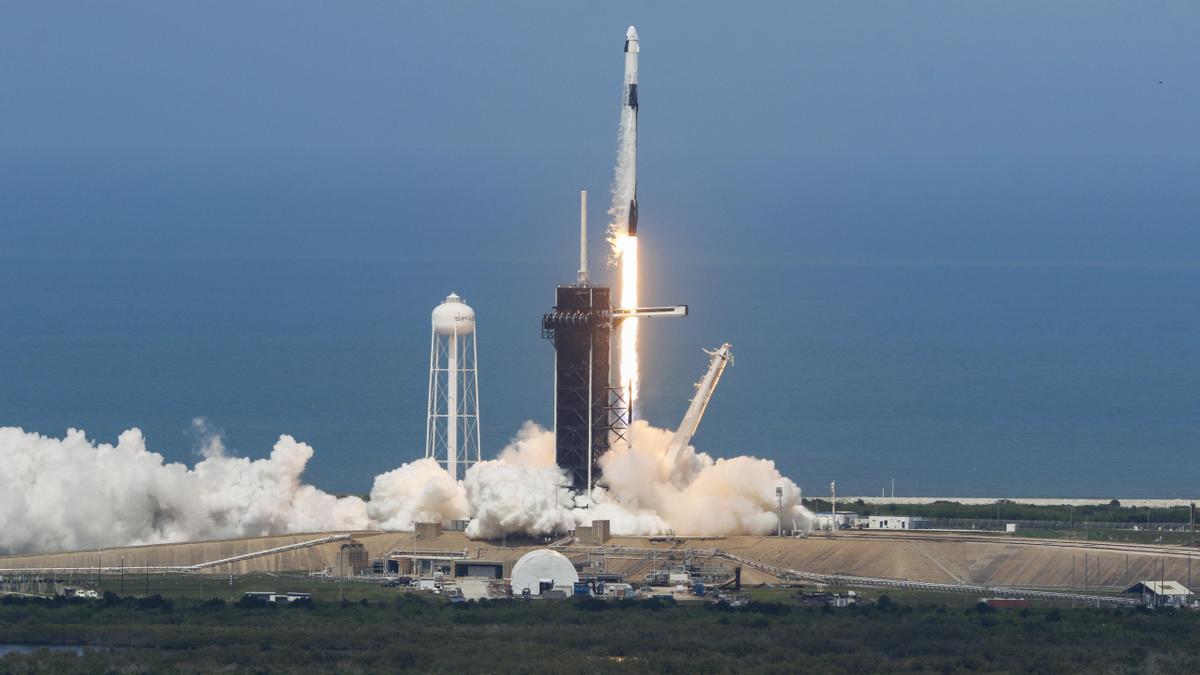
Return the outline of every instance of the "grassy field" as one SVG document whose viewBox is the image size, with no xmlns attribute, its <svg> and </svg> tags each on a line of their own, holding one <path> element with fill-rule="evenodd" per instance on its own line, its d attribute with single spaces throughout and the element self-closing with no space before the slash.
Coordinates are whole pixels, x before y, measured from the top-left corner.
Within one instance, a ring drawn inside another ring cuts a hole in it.
<svg viewBox="0 0 1200 675">
<path fill-rule="evenodd" d="M 974 607 L 981 599 L 978 595 L 965 593 L 943 593 L 927 591 L 865 589 L 857 588 L 827 587 L 820 590 L 844 595 L 849 591 L 854 591 L 864 603 L 874 603 L 885 594 L 891 600 L 907 606 L 918 606 L 935 605 L 951 609 L 965 609 Z M 798 604 L 794 597 L 798 590 L 794 588 L 747 588 L 744 594 L 756 601 L 790 604 Z M 1067 600 L 1029 599 L 1033 609 L 1071 609 L 1083 603 Z M 1120 595 L 1109 592 L 1090 591 L 1094 595 Z M 805 591 L 816 590 L 807 587 Z"/>
<path fill-rule="evenodd" d="M 835 610 L 801 607 L 788 601 L 789 589 L 759 589 L 750 592 L 758 600 L 739 610 L 707 603 L 568 601 L 495 601 L 452 605 L 439 598 L 409 594 L 356 602 L 318 601 L 310 607 L 239 607 L 222 601 L 117 598 L 69 603 L 0 601 L 0 643 L 86 645 L 84 654 L 40 652 L 0 658 L 0 672 L 377 672 L 382 671 L 529 672 L 960 672 L 1197 672 L 1200 668 L 1200 612 L 1152 613 L 1140 610 L 1040 608 L 1000 611 L 974 606 L 971 598 L 876 596 L 873 605 Z"/>
</svg>

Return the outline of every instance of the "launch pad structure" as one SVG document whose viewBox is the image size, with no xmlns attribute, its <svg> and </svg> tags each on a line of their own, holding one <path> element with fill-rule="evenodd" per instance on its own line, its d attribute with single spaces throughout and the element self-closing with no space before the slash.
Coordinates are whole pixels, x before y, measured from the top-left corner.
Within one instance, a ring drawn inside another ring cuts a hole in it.
<svg viewBox="0 0 1200 675">
<path fill-rule="evenodd" d="M 590 492 L 600 475 L 599 460 L 616 440 L 626 440 L 626 432 L 633 417 L 632 402 L 620 386 L 611 383 L 613 327 L 625 318 L 642 317 L 687 316 L 687 305 L 625 309 L 612 307 L 610 287 L 591 285 L 587 269 L 587 251 L 586 190 L 581 194 L 580 253 L 580 269 L 576 283 L 557 285 L 554 308 L 542 317 L 542 337 L 551 341 L 555 349 L 554 384 L 554 420 L 556 463 L 569 473 L 573 489 Z"/>
<path fill-rule="evenodd" d="M 609 449 L 613 436 L 622 437 L 628 425 L 630 409 L 620 391 L 610 385 L 611 338 L 613 326 L 609 288 L 580 284 L 558 285 L 554 309 L 542 317 L 542 335 L 553 343 L 555 349 L 554 402 L 556 460 L 558 465 L 569 472 L 573 487 L 579 489 L 592 486 L 599 473 L 597 461 Z"/>
</svg>

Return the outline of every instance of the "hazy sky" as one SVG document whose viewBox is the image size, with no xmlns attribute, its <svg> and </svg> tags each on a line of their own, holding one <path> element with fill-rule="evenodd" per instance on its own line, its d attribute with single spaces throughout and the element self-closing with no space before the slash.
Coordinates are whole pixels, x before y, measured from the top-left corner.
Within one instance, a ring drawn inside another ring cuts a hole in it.
<svg viewBox="0 0 1200 675">
<path fill-rule="evenodd" d="M 222 257 L 547 258 L 569 249 L 577 188 L 589 187 L 599 220 L 614 158 L 624 28 L 635 22 L 643 39 L 640 189 L 644 230 L 665 260 L 787 258 L 822 261 L 1196 262 L 1200 107 L 1200 3 L 1182 2 L 565 3 L 421 2 L 7 2 L 0 13 L 0 255 L 50 257 Z"/>
<path fill-rule="evenodd" d="M 209 416 L 239 451 L 262 454 L 280 432 L 315 443 L 314 480 L 344 490 L 364 490 L 372 475 L 422 452 L 429 307 L 455 289 L 480 310 L 486 451 L 493 454 L 526 418 L 551 423 L 551 351 L 537 331 L 555 283 L 574 279 L 578 188 L 591 189 L 592 223 L 603 223 L 616 146 L 625 28 L 636 23 L 641 37 L 639 202 L 643 300 L 690 303 L 691 318 L 644 327 L 644 412 L 655 423 L 673 427 L 705 362 L 700 348 L 732 341 L 739 358 L 696 442 L 717 454 L 762 453 L 813 490 L 835 476 L 870 494 L 892 476 L 908 489 L 1010 494 L 1026 467 L 1050 483 L 1070 473 L 1075 493 L 1121 492 L 1129 456 L 1152 453 L 1180 469 L 1171 490 L 1193 484 L 1197 420 L 1196 275 L 1200 265 L 1200 2 L 568 2 L 0 1 L 0 422 L 54 434 L 79 425 L 105 440 L 136 424 L 172 459 L 193 459 L 183 434 L 193 416 Z"/>
</svg>

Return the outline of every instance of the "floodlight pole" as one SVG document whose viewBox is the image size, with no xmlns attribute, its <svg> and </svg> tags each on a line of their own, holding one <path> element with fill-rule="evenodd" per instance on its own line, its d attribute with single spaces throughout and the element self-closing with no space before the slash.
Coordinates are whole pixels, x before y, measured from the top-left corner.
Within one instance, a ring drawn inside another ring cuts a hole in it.
<svg viewBox="0 0 1200 675">
<path fill-rule="evenodd" d="M 836 532 L 837 528 L 836 496 L 836 481 L 831 481 L 830 487 L 831 491 L 831 532 Z"/>
<path fill-rule="evenodd" d="M 783 490 L 782 486 L 777 486 L 776 491 L 778 506 L 778 521 L 777 536 L 782 537 L 783 509 L 782 499 L 783 495 Z"/>
</svg>

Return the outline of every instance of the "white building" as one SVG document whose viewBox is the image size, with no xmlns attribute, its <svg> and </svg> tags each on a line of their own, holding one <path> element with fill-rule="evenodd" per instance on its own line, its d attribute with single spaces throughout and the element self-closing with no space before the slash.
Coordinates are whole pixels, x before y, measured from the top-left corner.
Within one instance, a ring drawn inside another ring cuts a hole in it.
<svg viewBox="0 0 1200 675">
<path fill-rule="evenodd" d="M 1151 607 L 1184 607 L 1192 594 L 1190 590 L 1178 581 L 1147 581 L 1139 582 L 1125 591 L 1127 593 L 1140 593 L 1144 606 Z"/>
<path fill-rule="evenodd" d="M 819 531 L 827 531 L 833 529 L 834 522 L 838 530 L 853 528 L 858 518 L 857 514 L 850 512 L 837 512 L 836 516 L 831 512 L 815 513 L 815 529 Z"/>
<path fill-rule="evenodd" d="M 928 529 L 932 526 L 930 519 L 926 518 L 907 516 L 882 515 L 878 516 L 873 515 L 868 517 L 867 527 L 870 529 L 897 530 Z"/>
<path fill-rule="evenodd" d="M 632 585 L 625 583 L 604 583 L 604 597 L 611 599 L 632 599 L 636 597 L 635 591 Z"/>
<path fill-rule="evenodd" d="M 514 564 L 511 574 L 511 586 L 514 594 L 536 596 L 553 591 L 559 591 L 569 596 L 575 582 L 579 582 L 579 576 L 571 560 L 559 552 L 549 549 L 538 549 L 525 554 Z"/>
</svg>

